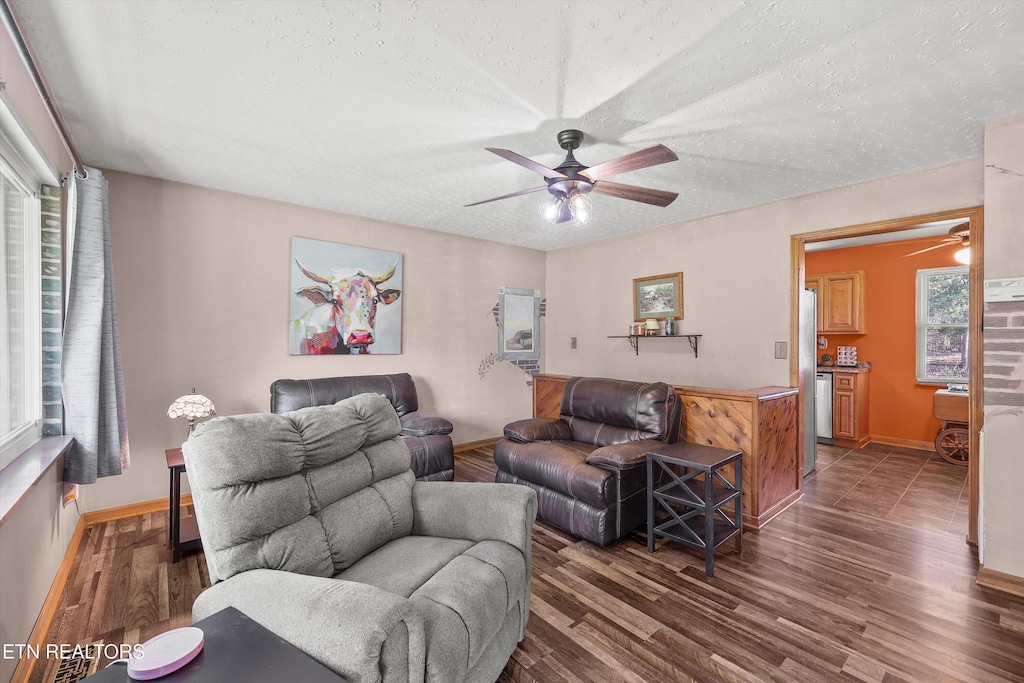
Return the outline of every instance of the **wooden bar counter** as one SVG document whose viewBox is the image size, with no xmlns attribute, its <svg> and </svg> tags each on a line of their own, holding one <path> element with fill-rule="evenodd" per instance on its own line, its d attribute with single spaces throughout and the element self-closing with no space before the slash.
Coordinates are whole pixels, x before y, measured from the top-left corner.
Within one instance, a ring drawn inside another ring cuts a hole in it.
<svg viewBox="0 0 1024 683">
<path fill-rule="evenodd" d="M 731 390 L 676 386 L 675 390 L 683 404 L 680 440 L 723 448 L 733 448 L 743 451 L 743 528 L 757 530 L 802 496 L 802 463 L 798 435 L 798 387 L 768 387 L 746 390 Z M 533 382 L 534 417 L 558 418 L 563 385 L 569 376 L 553 375 L 536 375 Z"/>
</svg>

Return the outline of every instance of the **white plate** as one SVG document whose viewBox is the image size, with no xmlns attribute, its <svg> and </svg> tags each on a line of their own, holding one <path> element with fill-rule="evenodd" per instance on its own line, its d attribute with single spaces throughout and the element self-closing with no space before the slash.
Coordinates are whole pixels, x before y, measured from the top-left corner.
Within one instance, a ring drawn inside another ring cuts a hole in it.
<svg viewBox="0 0 1024 683">
<path fill-rule="evenodd" d="M 204 634 L 201 629 L 194 627 L 184 627 L 168 631 L 156 636 L 143 644 L 141 656 L 134 655 L 129 658 L 127 670 L 129 677 L 135 680 L 150 680 L 164 676 L 184 666 L 197 656 L 204 646 Z"/>
</svg>

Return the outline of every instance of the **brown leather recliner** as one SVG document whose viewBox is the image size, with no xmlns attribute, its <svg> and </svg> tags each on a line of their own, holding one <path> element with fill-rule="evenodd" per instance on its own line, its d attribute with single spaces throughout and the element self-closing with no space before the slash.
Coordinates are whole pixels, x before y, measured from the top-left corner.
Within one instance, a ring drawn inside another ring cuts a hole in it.
<svg viewBox="0 0 1024 683">
<path fill-rule="evenodd" d="M 562 395 L 559 419 L 533 418 L 509 423 L 504 429 L 505 438 L 497 443 L 494 450 L 497 482 L 525 484 L 538 492 L 538 518 L 572 534 L 600 545 L 605 545 L 626 535 L 646 519 L 646 453 L 657 446 L 652 441 L 675 443 L 679 434 L 681 418 L 681 402 L 670 385 L 663 383 L 646 383 L 600 378 L 575 377 L 566 382 Z"/>
<path fill-rule="evenodd" d="M 411 453 L 411 468 L 418 481 L 454 481 L 454 446 L 450 435 L 454 428 L 450 421 L 419 411 L 416 388 L 412 378 L 407 372 L 398 374 L 337 377 L 302 380 L 284 379 L 277 380 L 271 384 L 271 413 L 282 413 L 319 405 L 329 405 L 358 394 L 377 393 L 384 395 L 392 404 L 400 418 L 402 438 Z"/>
</svg>

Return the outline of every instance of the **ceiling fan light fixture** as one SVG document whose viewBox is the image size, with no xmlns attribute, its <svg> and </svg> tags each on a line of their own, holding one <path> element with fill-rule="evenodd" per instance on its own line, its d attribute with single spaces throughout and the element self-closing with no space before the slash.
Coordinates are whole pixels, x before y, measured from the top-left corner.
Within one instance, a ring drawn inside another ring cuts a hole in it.
<svg viewBox="0 0 1024 683">
<path fill-rule="evenodd" d="M 957 251 L 954 255 L 954 259 L 959 263 L 965 265 L 970 265 L 971 260 L 970 247 L 965 247 Z"/>
<path fill-rule="evenodd" d="M 545 202 L 539 207 L 539 212 L 542 218 L 549 223 L 554 224 L 557 222 L 561 213 L 561 206 L 562 198 L 557 196 L 556 196 Z"/>
<path fill-rule="evenodd" d="M 571 218 L 574 225 L 581 226 L 589 223 L 592 217 L 592 201 L 588 195 L 580 191 L 576 191 L 569 197 L 569 205 Z"/>
</svg>

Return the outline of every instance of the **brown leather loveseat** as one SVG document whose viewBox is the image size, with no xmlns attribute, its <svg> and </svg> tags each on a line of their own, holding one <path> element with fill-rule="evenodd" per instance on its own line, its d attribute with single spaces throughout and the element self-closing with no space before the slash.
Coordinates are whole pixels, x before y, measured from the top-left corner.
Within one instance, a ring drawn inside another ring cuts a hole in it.
<svg viewBox="0 0 1024 683">
<path fill-rule="evenodd" d="M 312 406 L 331 405 L 341 400 L 365 393 L 383 394 L 391 403 L 400 418 L 402 438 L 411 453 L 411 468 L 418 481 L 454 481 L 454 446 L 450 435 L 454 428 L 450 421 L 419 411 L 417 391 L 412 377 L 407 373 L 384 375 L 349 376 L 301 380 L 278 379 L 271 386 L 271 413 L 282 413 Z"/>
<path fill-rule="evenodd" d="M 566 381 L 561 401 L 559 419 L 533 418 L 509 423 L 504 429 L 505 438 L 495 444 L 494 457 L 497 467 L 496 482 L 525 484 L 538 492 L 538 518 L 572 534 L 600 545 L 605 545 L 629 533 L 646 519 L 646 453 L 655 446 L 651 441 L 673 443 L 678 439 L 681 417 L 681 403 L 671 386 L 663 383 L 646 383 L 600 378 L 575 377 Z"/>
</svg>

